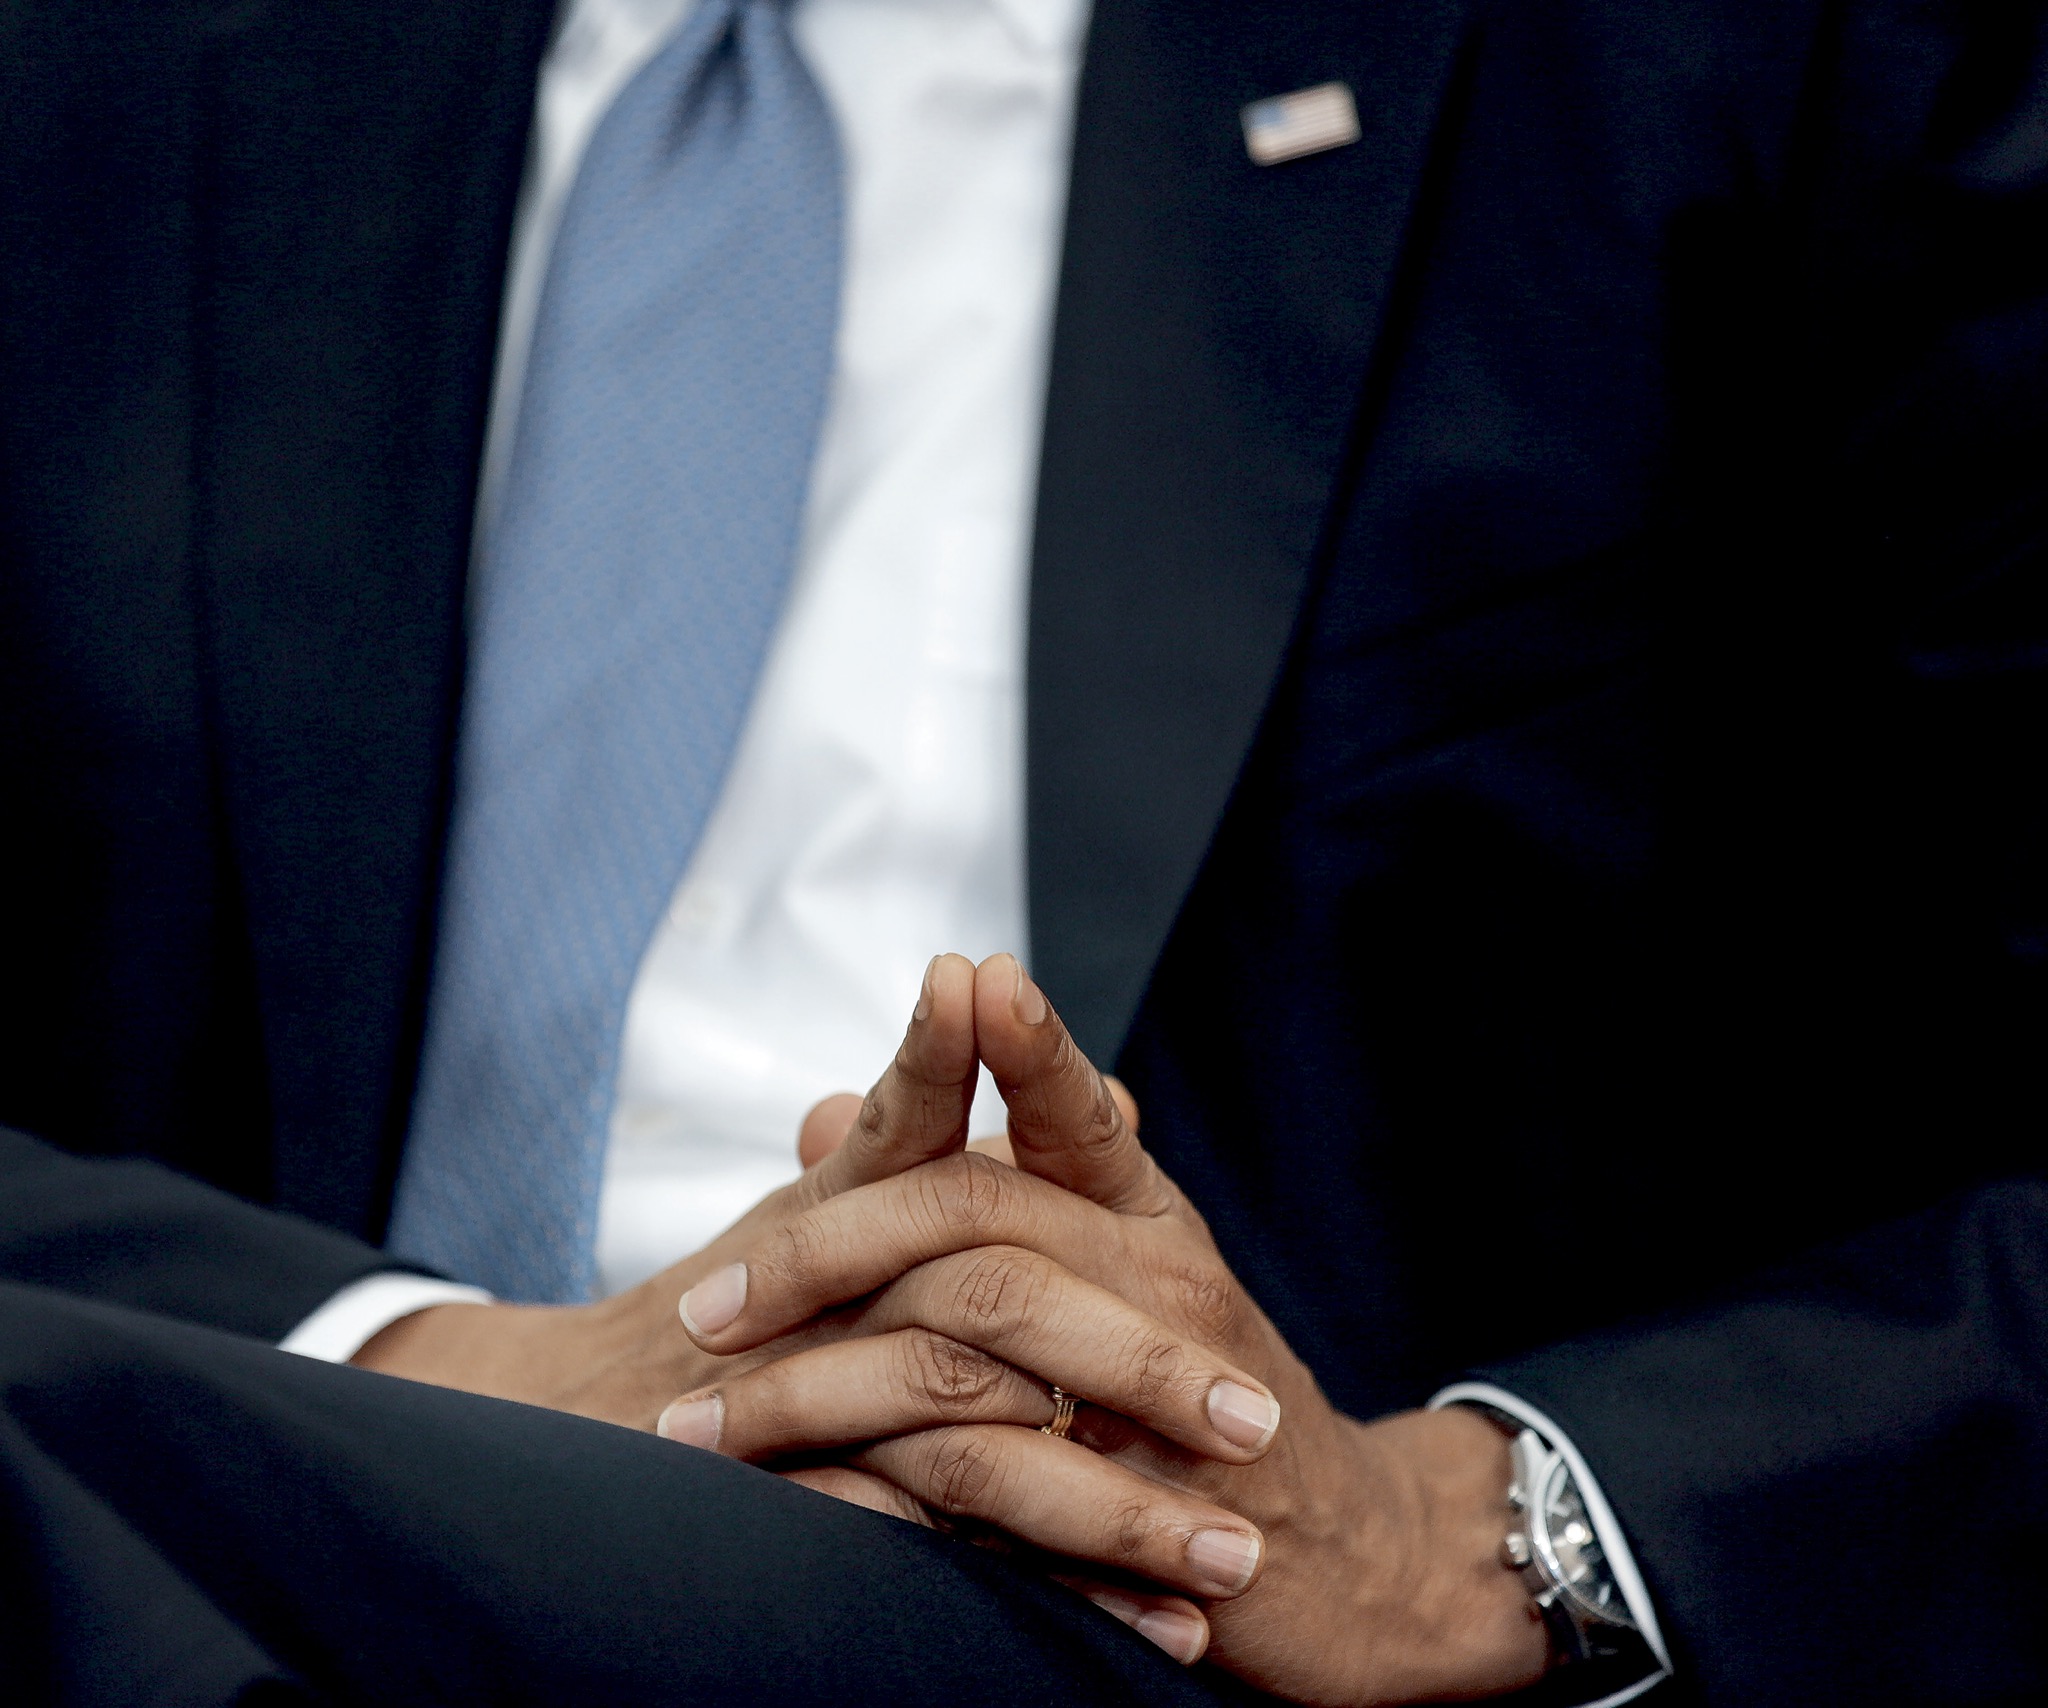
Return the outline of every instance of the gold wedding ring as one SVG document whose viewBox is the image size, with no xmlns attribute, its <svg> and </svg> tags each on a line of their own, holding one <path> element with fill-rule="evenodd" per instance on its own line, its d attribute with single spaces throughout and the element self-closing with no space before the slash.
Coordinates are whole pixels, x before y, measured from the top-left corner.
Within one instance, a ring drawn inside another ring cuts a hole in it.
<svg viewBox="0 0 2048 1708">
<path fill-rule="evenodd" d="M 1059 1439 L 1068 1439 L 1078 1407 L 1078 1402 L 1055 1385 L 1050 1387 L 1050 1397 L 1054 1406 L 1054 1414 L 1051 1420 L 1040 1427 L 1040 1432 Z"/>
</svg>

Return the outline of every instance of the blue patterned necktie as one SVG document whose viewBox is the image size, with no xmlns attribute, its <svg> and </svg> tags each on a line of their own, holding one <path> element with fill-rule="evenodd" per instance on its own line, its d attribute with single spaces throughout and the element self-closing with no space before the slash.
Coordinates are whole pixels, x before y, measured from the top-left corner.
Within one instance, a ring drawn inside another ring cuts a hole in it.
<svg viewBox="0 0 2048 1708">
<path fill-rule="evenodd" d="M 781 0 L 702 0 L 675 37 L 628 85 L 593 136 L 566 208 L 543 290 L 500 520 L 482 558 L 451 840 L 419 1095 L 398 1185 L 390 1248 L 514 1300 L 565 1301 L 591 1296 L 597 1200 L 624 1010 L 638 962 L 714 803 L 787 587 L 831 363 L 840 274 L 841 168 L 833 121 L 792 43 Z"/>
</svg>

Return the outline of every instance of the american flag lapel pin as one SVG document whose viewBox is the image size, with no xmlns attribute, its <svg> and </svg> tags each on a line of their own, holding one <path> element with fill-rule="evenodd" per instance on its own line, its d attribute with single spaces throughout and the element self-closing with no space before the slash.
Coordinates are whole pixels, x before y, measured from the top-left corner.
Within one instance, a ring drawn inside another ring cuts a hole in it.
<svg viewBox="0 0 2048 1708">
<path fill-rule="evenodd" d="M 1247 151 L 1254 164 L 1270 166 L 1355 143 L 1362 135 L 1352 92 L 1346 83 L 1334 81 L 1254 102 L 1242 108 L 1241 118 Z"/>
</svg>

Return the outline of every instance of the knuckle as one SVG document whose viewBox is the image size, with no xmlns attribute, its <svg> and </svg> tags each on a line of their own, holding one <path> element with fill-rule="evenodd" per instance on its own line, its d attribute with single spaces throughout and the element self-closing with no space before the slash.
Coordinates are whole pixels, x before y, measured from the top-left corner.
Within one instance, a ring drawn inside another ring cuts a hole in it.
<svg viewBox="0 0 2048 1708">
<path fill-rule="evenodd" d="M 1196 1340 L 1208 1345 L 1227 1344 L 1239 1326 L 1241 1311 L 1236 1289 L 1211 1267 L 1187 1264 L 1170 1269 L 1162 1278 L 1164 1295 L 1172 1315 Z"/>
<path fill-rule="evenodd" d="M 1036 1263 L 1028 1254 L 1015 1248 L 991 1247 L 970 1254 L 960 1270 L 952 1301 L 960 1321 L 973 1331 L 999 1336 L 1028 1320 L 1042 1280 Z"/>
<path fill-rule="evenodd" d="M 855 1118 L 849 1141 L 870 1149 L 879 1149 L 887 1138 L 889 1125 L 889 1114 L 883 1087 L 878 1084 L 865 1097 Z"/>
<path fill-rule="evenodd" d="M 1103 1078 L 1064 1028 L 1053 1044 L 1049 1070 L 1036 1085 L 1028 1104 L 1037 1124 L 1051 1124 L 1057 1110 L 1069 1112 L 1060 1116 L 1062 1145 L 1092 1156 L 1118 1145 L 1125 1137 L 1121 1114 Z M 1087 1109 L 1078 1122 L 1072 1122 L 1073 1088 L 1077 1082 L 1086 1088 Z"/>
<path fill-rule="evenodd" d="M 1081 1132 L 1075 1136 L 1078 1146 L 1092 1153 L 1104 1152 L 1122 1142 L 1125 1135 L 1120 1113 L 1103 1079 L 1091 1071 L 1094 1089 L 1093 1102 Z M 1064 1045 L 1065 1049 L 1078 1057 L 1079 1051 L 1069 1038 Z"/>
<path fill-rule="evenodd" d="M 965 1152 L 949 1158 L 940 1169 L 931 1170 L 928 1183 L 935 1220 L 951 1235 L 967 1239 L 971 1243 L 983 1237 L 1007 1217 L 1015 1183 L 1005 1177 L 1013 1172 L 977 1153 Z"/>
<path fill-rule="evenodd" d="M 915 1330 L 908 1338 L 906 1347 L 912 1388 L 940 1418 L 952 1420 L 973 1416 L 994 1397 L 1005 1379 L 1005 1366 L 989 1356 L 930 1330 Z"/>
<path fill-rule="evenodd" d="M 1142 1410 L 1154 1410 L 1179 1384 L 1187 1368 L 1186 1356 L 1178 1343 L 1141 1332 L 1134 1339 L 1127 1355 L 1125 1381 L 1132 1403 Z"/>
<path fill-rule="evenodd" d="M 768 1272 L 791 1294 L 800 1299 L 811 1298 L 818 1290 L 822 1281 L 825 1253 L 825 1245 L 813 1214 L 807 1211 L 784 1223 L 762 1261 L 754 1266 Z"/>
<path fill-rule="evenodd" d="M 727 1451 L 736 1451 L 748 1444 L 778 1444 L 802 1433 L 799 1423 L 800 1407 L 783 1370 L 770 1363 L 724 1384 L 721 1394 L 724 1404 L 724 1444 Z"/>
<path fill-rule="evenodd" d="M 1108 1563 L 1128 1567 L 1144 1558 L 1154 1532 L 1150 1507 L 1143 1499 L 1131 1497 L 1117 1503 L 1105 1516 L 1104 1545 Z"/>
<path fill-rule="evenodd" d="M 931 1503 L 950 1516 L 972 1516 L 987 1510 L 999 1488 L 1002 1464 L 993 1439 L 978 1430 L 960 1430 L 946 1433 L 933 1445 L 929 1473 Z"/>
</svg>

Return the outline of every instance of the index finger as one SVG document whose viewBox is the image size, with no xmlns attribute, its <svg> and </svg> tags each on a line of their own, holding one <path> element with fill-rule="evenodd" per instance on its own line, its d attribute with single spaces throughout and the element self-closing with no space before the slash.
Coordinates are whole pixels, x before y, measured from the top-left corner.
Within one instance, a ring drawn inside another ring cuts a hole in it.
<svg viewBox="0 0 2048 1708">
<path fill-rule="evenodd" d="M 929 964 L 914 1013 L 896 1057 L 863 1101 L 843 1142 L 797 1182 L 796 1207 L 801 1209 L 964 1148 L 979 1068 L 974 1035 L 974 967 L 963 955 L 942 953 Z"/>
<path fill-rule="evenodd" d="M 1178 1195 L 1139 1143 L 1107 1081 L 1076 1044 L 1055 1011 L 1013 955 L 998 954 L 976 968 L 974 991 L 975 1032 L 982 1061 L 988 1066 L 1009 1110 L 1009 1135 L 1017 1167 L 1113 1210 L 1137 1215 L 1162 1215 L 1177 1207 Z"/>
</svg>

